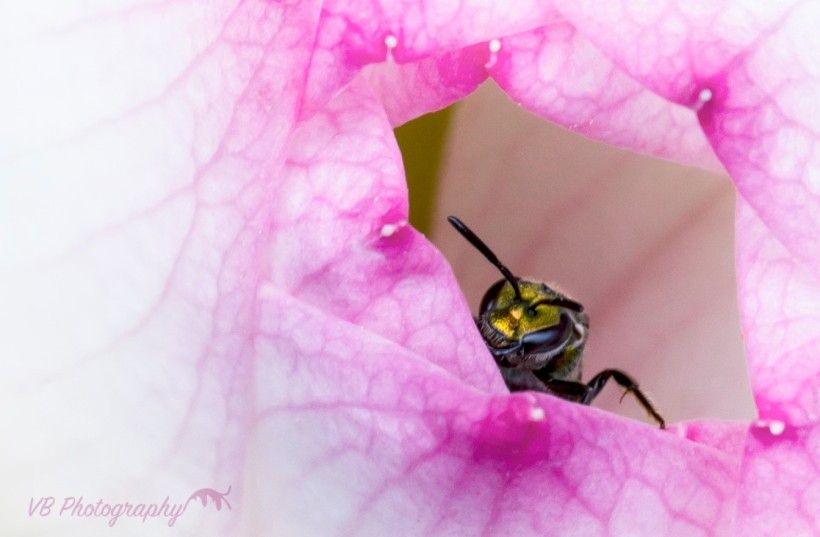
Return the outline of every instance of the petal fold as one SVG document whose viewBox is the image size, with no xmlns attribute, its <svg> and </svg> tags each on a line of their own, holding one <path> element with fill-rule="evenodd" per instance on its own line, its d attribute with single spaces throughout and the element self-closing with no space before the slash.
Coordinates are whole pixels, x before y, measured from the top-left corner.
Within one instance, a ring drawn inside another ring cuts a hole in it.
<svg viewBox="0 0 820 537">
<path fill-rule="evenodd" d="M 558 9 L 608 57 L 639 82 L 668 99 L 696 110 L 706 136 L 743 196 L 792 255 L 807 264 L 809 271 L 820 273 L 820 212 L 820 116 L 817 112 L 817 96 L 820 91 L 820 60 L 815 52 L 820 46 L 820 35 L 815 30 L 820 22 L 820 11 L 814 3 L 791 1 L 761 3 L 743 0 L 727 0 L 720 2 L 660 2 L 649 5 L 645 2 L 626 0 L 607 3 L 603 10 L 598 2 L 586 1 L 561 4 Z"/>
<path fill-rule="evenodd" d="M 750 428 L 746 443 L 734 535 L 755 537 L 802 536 L 808 537 L 820 534 L 820 426 L 816 423 L 805 427 L 774 427 L 770 423 Z"/>
<path fill-rule="evenodd" d="M 347 321 L 369 329 L 422 355 L 472 385 L 490 391 L 507 391 L 498 371 L 474 325 L 461 292 L 448 264 L 434 246 L 408 224 L 407 192 L 399 150 L 383 109 L 364 79 L 359 79 L 296 131 L 291 140 L 287 165 L 278 179 L 272 201 L 272 220 L 267 234 L 272 238 L 269 249 L 270 286 L 286 291 Z"/>
<path fill-rule="evenodd" d="M 736 260 L 741 318 L 751 377 L 760 416 L 765 419 L 780 420 L 792 425 L 816 424 L 820 419 L 820 282 L 815 274 L 791 255 L 773 235 L 747 203 L 739 199 L 736 226 Z"/>
<path fill-rule="evenodd" d="M 489 68 L 493 79 L 517 102 L 532 112 L 589 137 L 636 151 L 717 170 L 721 167 L 702 132 L 692 111 L 662 98 L 631 77 L 592 44 L 590 40 L 565 19 L 556 13 L 550 23 L 533 31 L 503 38 L 499 52 Z"/>
<path fill-rule="evenodd" d="M 339 534 L 384 535 L 400 527 L 404 534 L 419 535 L 481 534 L 534 536 L 547 534 L 624 535 L 727 535 L 731 528 L 739 467 L 737 457 L 651 427 L 548 396 L 527 394 L 494 396 L 475 390 L 404 349 L 355 325 L 341 322 L 289 295 L 271 291 L 262 304 L 261 336 L 257 341 L 257 403 L 260 413 L 249 448 L 248 513 L 268 512 L 270 516 L 245 519 L 244 530 L 255 535 L 276 532 L 293 535 Z M 276 313 L 285 310 L 292 313 L 285 322 Z M 319 341 L 312 337 L 317 331 L 327 335 Z"/>
<path fill-rule="evenodd" d="M 487 77 L 486 65 L 490 57 L 490 51 L 486 42 L 463 49 L 431 56 L 411 63 L 399 64 L 392 61 L 367 66 L 362 73 L 378 95 L 392 126 L 398 126 L 409 120 L 429 112 L 443 108 L 473 92 Z"/>
<path fill-rule="evenodd" d="M 426 0 L 419 2 L 396 2 L 389 0 L 333 0 L 324 4 L 310 69 L 307 74 L 308 83 L 302 116 L 307 117 L 321 107 L 328 97 L 350 80 L 365 65 L 382 62 L 388 57 L 400 64 L 414 62 L 430 56 L 441 56 L 506 35 L 537 27 L 552 11 L 551 7 L 535 0 L 528 0 L 518 3 L 512 12 L 506 3 L 498 0 L 467 0 L 460 2 L 440 2 L 436 0 Z"/>
</svg>

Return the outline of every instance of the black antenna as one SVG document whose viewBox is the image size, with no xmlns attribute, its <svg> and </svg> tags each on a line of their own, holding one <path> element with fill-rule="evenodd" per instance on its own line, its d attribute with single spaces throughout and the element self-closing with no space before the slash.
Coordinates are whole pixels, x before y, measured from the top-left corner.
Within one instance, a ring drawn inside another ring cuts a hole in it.
<svg viewBox="0 0 820 537">
<path fill-rule="evenodd" d="M 561 297 L 557 297 L 550 299 L 542 299 L 534 303 L 530 304 L 529 308 L 534 308 L 542 304 L 556 306 L 575 311 L 579 313 L 583 311 L 583 306 L 580 304 L 570 299 Z"/>
<path fill-rule="evenodd" d="M 522 300 L 517 278 L 511 272 L 505 265 L 503 265 L 497 257 L 486 244 L 459 219 L 454 216 L 448 216 L 447 220 L 454 228 L 478 250 L 494 265 L 498 268 L 505 278 L 512 286 L 517 300 Z"/>
</svg>

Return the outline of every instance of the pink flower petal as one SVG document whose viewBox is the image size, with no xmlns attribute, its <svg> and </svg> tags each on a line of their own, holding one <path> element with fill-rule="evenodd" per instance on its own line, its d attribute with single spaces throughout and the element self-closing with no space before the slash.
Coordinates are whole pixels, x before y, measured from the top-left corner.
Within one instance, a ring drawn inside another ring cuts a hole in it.
<svg viewBox="0 0 820 537">
<path fill-rule="evenodd" d="M 453 51 L 500 36 L 537 27 L 552 11 L 551 7 L 535 0 L 528 0 L 518 3 L 515 10 L 510 10 L 505 2 L 494 0 L 468 0 L 452 3 L 429 0 L 408 3 L 389 0 L 334 0 L 323 5 L 310 67 L 306 74 L 308 82 L 302 116 L 306 117 L 318 109 L 333 92 L 352 78 L 364 65 L 383 61 L 388 55 L 400 63 L 415 61 L 433 55 L 448 57 L 448 51 Z"/>
<path fill-rule="evenodd" d="M 749 427 L 747 423 L 716 421 L 693 421 L 676 424 L 673 428 L 678 435 L 698 443 L 706 445 L 725 452 L 739 460 L 744 451 Z"/>
<path fill-rule="evenodd" d="M 407 224 L 407 193 L 398 146 L 379 104 L 362 82 L 358 83 L 303 125 L 293 136 L 286 165 L 275 188 L 270 227 L 271 242 L 269 248 L 271 284 L 343 320 L 366 328 L 406 347 L 482 390 L 507 391 L 498 371 L 474 325 L 461 292 L 445 260 L 429 242 Z"/>
<path fill-rule="evenodd" d="M 421 115 L 444 107 L 474 91 L 478 85 L 486 79 L 487 73 L 485 66 L 491 56 L 486 42 L 452 52 L 432 56 L 412 63 L 400 64 L 389 62 L 369 66 L 364 70 L 363 74 L 377 93 L 392 125 L 396 126 Z"/>
<path fill-rule="evenodd" d="M 754 427 L 749 431 L 742 470 L 741 491 L 737 509 L 735 534 L 774 537 L 786 535 L 793 536 L 812 536 L 820 534 L 820 425 L 816 423 L 805 427 Z"/>
<path fill-rule="evenodd" d="M 744 425 L 712 422 L 693 422 L 677 426 L 679 435 L 735 455 L 743 455 L 738 499 L 732 535 L 747 536 L 810 536 L 820 534 L 820 427 L 816 423 L 808 426 L 794 427 L 779 421 L 762 421 L 750 427 Z"/>
<path fill-rule="evenodd" d="M 315 33 L 311 6 L 253 2 L 236 5 L 112 5 L 80 12 L 78 5 L 49 9 L 17 2 L 4 15 L 4 28 L 14 29 L 0 56 L 5 79 L 0 108 L 5 123 L 0 188 L 0 298 L 0 356 L 4 357 L 0 419 L 7 440 L 0 466 L 5 485 L 0 500 L 1 533 L 13 535 L 111 534 L 106 519 L 27 516 L 29 498 L 52 497 L 83 496 L 85 501 L 140 502 L 182 501 L 203 486 L 222 491 L 233 485 L 229 502 L 242 506 L 242 464 L 252 416 L 253 339 L 258 326 L 254 311 L 268 237 L 259 233 L 269 221 L 270 178 L 282 171 L 285 145 L 299 108 L 299 84 L 311 54 L 304 37 Z M 162 532 L 165 522 L 120 520 L 127 533 Z M 208 527 L 221 536 L 239 512 L 222 510 Z M 195 530 L 203 510 L 188 517 L 188 533 L 205 534 Z"/>
<path fill-rule="evenodd" d="M 702 444 L 551 397 L 506 394 L 445 262 L 425 239 L 406 226 L 406 198 L 388 120 L 362 79 L 340 93 L 336 91 L 365 63 L 382 60 L 396 37 L 393 55 L 400 62 L 436 55 L 544 25 L 549 7 L 517 15 L 500 3 L 475 1 L 448 10 L 433 2 L 416 5 L 364 2 L 324 6 L 271 2 L 209 6 L 128 6 L 103 13 L 23 12 L 9 19 L 14 39 L 3 52 L 4 72 L 11 74 L 0 112 L 16 129 L 2 145 L 11 181 L 0 182 L 0 229 L 15 229 L 0 267 L 4 308 L 0 355 L 14 357 L 5 371 L 3 427 L 14 434 L 0 468 L 13 487 L 0 497 L 5 531 L 46 534 L 98 532 L 100 521 L 26 518 L 22 498 L 80 494 L 119 502 L 187 495 L 203 487 L 234 488 L 233 510 L 214 521 L 190 517 L 188 533 L 399 533 L 410 526 L 419 533 L 542 534 L 557 531 L 609 534 L 719 535 L 731 530 L 738 492 L 744 500 L 738 514 L 760 515 L 758 488 L 776 482 L 758 468 L 805 469 L 794 481 L 786 480 L 776 522 L 768 509 L 750 528 L 811 529 L 816 470 L 814 429 L 797 429 L 795 442 L 747 441 L 745 467 L 734 454 L 735 426 L 715 432 Z M 812 190 L 811 174 L 786 172 L 782 199 L 768 190 L 752 202 L 791 252 L 810 262 L 818 259 L 815 240 L 801 227 L 815 223 L 812 201 L 786 222 L 783 205 Z M 749 170 L 716 102 L 709 104 L 710 134 L 730 172 Z M 480 79 L 473 64 L 448 80 L 461 85 L 450 93 L 440 68 L 421 108 L 439 106 Z M 764 167 L 787 161 L 781 144 L 760 149 Z M 389 117 L 400 122 L 417 109 L 397 100 Z M 751 200 L 760 178 L 749 171 L 745 190 Z M 625 72 L 639 75 L 611 49 L 606 51 Z M 424 78 L 422 65 L 408 79 Z M 662 84 L 646 84 L 668 97 Z"/>
<path fill-rule="evenodd" d="M 760 416 L 767 419 L 781 420 L 794 425 L 817 423 L 820 418 L 820 306 L 820 283 L 815 275 L 804 265 L 798 262 L 772 235 L 747 203 L 739 201 L 737 224 L 737 267 L 741 314 L 751 375 Z"/>
<path fill-rule="evenodd" d="M 511 98 L 536 114 L 583 134 L 612 144 L 662 157 L 715 169 L 721 169 L 691 110 L 675 105 L 653 93 L 620 69 L 570 23 L 556 14 L 550 23 L 536 30 L 503 39 L 496 60 L 490 69 L 492 76 Z"/>
<path fill-rule="evenodd" d="M 820 235 L 812 231 L 820 227 L 820 151 L 817 147 L 820 128 L 815 99 L 820 87 L 820 67 L 815 52 L 820 46 L 820 34 L 814 30 L 820 22 L 820 12 L 813 3 L 793 2 L 767 3 L 744 1 L 655 3 L 650 10 L 648 3 L 628 0 L 610 3 L 603 10 L 598 2 L 586 1 L 561 4 L 560 9 L 574 25 L 620 67 L 643 84 L 672 101 L 696 108 L 707 137 L 742 194 L 793 256 L 809 264 L 809 269 L 820 274 Z"/>
<path fill-rule="evenodd" d="M 590 535 L 725 535 L 731 527 L 738 467 L 737 457 L 634 422 L 542 395 L 488 396 L 466 386 L 456 377 L 444 375 L 427 361 L 354 325 L 341 322 L 285 293 L 272 290 L 265 297 L 257 369 L 257 405 L 260 411 L 249 462 L 256 469 L 248 483 L 249 511 L 271 515 L 254 517 L 245 528 L 250 534 L 385 534 L 396 530 L 413 535 L 483 534 L 488 535 L 537 535 L 580 532 Z M 278 311 L 292 312 L 284 323 Z"/>
</svg>

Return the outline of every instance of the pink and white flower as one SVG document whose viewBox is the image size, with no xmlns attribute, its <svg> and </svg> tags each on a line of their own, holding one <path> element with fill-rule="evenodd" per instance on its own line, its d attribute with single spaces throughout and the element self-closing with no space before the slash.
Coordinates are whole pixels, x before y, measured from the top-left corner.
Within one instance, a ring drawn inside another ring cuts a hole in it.
<svg viewBox="0 0 820 537">
<path fill-rule="evenodd" d="M 64 6 L 14 5 L 4 19 L 1 161 L 0 355 L 4 358 L 2 429 L 8 432 L 1 470 L 7 484 L 0 509 L 8 533 L 101 532 L 96 522 L 27 517 L 25 502 L 39 496 L 138 497 L 232 487 L 231 510 L 178 520 L 177 529 L 198 535 L 811 535 L 820 533 L 820 197 L 818 9 L 808 2 L 595 2 L 506 4 L 487 0 L 405 2 L 361 0 L 344 2 L 134 3 Z M 740 193 L 736 230 L 739 301 L 759 423 L 681 423 L 673 434 L 544 395 L 508 394 L 477 332 L 449 265 L 426 239 L 407 225 L 407 190 L 392 126 L 466 96 L 489 76 L 526 109 L 594 138 L 647 153 L 729 172 Z M 120 525 L 119 531 L 145 534 L 145 527 Z"/>
</svg>

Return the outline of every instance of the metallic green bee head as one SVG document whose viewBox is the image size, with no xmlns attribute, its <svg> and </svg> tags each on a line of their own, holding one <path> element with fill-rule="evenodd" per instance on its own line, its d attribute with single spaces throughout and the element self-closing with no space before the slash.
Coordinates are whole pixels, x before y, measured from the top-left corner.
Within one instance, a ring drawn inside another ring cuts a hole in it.
<svg viewBox="0 0 820 537">
<path fill-rule="evenodd" d="M 534 370 L 548 368 L 559 378 L 576 378 L 580 376 L 581 355 L 588 333 L 588 318 L 581 305 L 541 282 L 526 280 L 516 277 L 476 235 L 456 217 L 450 216 L 447 220 L 503 274 L 504 278 L 490 287 L 482 299 L 476 323 L 491 353 L 501 365 Z"/>
</svg>

